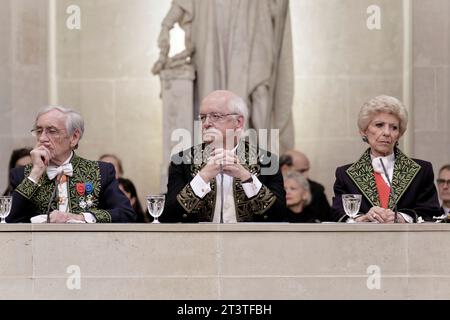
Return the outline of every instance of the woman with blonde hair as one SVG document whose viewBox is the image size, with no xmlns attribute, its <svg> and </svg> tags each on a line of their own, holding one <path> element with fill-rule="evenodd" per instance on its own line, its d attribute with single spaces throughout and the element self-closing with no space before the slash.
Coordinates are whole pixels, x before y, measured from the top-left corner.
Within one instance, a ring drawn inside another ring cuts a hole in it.
<svg viewBox="0 0 450 320">
<path fill-rule="evenodd" d="M 286 195 L 286 200 L 287 212 L 284 220 L 285 222 L 300 223 L 310 223 L 321 222 L 319 216 L 320 212 L 316 212 L 308 205 L 311 203 L 312 197 L 309 184 L 307 180 L 303 175 L 296 171 L 291 170 L 286 172 L 283 176 Z"/>
<path fill-rule="evenodd" d="M 407 129 L 408 113 L 403 103 L 394 97 L 383 95 L 374 98 L 363 104 L 360 110 L 358 120 L 359 131 L 363 141 L 369 144 L 369 147 L 355 163 L 336 168 L 336 180 L 334 186 L 334 195 L 331 213 L 334 221 L 342 221 L 347 218 L 343 208 L 342 199 L 343 194 L 362 194 L 360 213 L 356 219 L 357 222 L 367 222 L 390 223 L 394 222 L 405 223 L 415 222 L 420 218 L 424 220 L 432 220 L 433 216 L 439 215 L 439 205 L 432 166 L 430 162 L 409 158 L 398 147 L 398 142 Z"/>
</svg>

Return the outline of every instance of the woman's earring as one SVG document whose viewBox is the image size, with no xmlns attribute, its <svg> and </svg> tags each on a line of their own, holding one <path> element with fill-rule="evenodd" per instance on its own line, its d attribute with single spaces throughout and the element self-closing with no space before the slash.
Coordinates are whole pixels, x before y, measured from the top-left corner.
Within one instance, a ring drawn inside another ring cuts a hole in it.
<svg viewBox="0 0 450 320">
<path fill-rule="evenodd" d="M 363 135 L 365 136 L 362 136 L 362 141 L 366 143 L 368 143 L 368 139 L 367 136 Z"/>
</svg>

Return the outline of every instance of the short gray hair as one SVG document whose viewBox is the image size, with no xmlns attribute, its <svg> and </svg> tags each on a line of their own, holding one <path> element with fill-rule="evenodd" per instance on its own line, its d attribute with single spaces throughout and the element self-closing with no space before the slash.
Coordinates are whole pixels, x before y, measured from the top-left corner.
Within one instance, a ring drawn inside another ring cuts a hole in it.
<svg viewBox="0 0 450 320">
<path fill-rule="evenodd" d="M 40 116 L 54 110 L 57 110 L 62 113 L 66 116 L 66 120 L 65 124 L 68 134 L 71 135 L 77 130 L 79 131 L 80 135 L 80 141 L 84 133 L 84 121 L 81 115 L 76 111 L 72 109 L 59 106 L 48 106 L 40 110 L 37 115 L 35 121 L 34 125 L 36 126 L 38 120 Z M 75 149 L 79 146 L 77 145 Z"/>
<path fill-rule="evenodd" d="M 306 205 L 310 204 L 312 200 L 312 196 L 310 188 L 310 185 L 308 181 L 303 175 L 298 172 L 293 170 L 289 170 L 283 175 L 283 179 L 285 180 L 290 179 L 294 180 L 300 187 L 304 189 L 308 196 L 306 200 Z"/>
<path fill-rule="evenodd" d="M 376 114 L 381 113 L 386 113 L 391 114 L 395 116 L 399 119 L 399 128 L 400 136 L 402 136 L 407 129 L 408 117 L 408 113 L 406 108 L 402 102 L 398 99 L 394 97 L 385 95 L 381 95 L 376 97 L 369 100 L 362 105 L 358 117 L 358 126 L 360 131 L 365 131 L 369 125 L 372 119 Z"/>
<path fill-rule="evenodd" d="M 233 95 L 228 101 L 228 107 L 231 113 L 235 113 L 241 115 L 245 120 L 248 119 L 248 108 L 244 100 L 240 97 L 236 95 Z"/>
</svg>

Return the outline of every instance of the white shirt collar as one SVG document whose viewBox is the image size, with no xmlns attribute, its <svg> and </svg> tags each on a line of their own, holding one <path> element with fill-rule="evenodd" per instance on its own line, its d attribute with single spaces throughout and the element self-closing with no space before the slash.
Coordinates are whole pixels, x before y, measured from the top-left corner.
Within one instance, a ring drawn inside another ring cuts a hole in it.
<svg viewBox="0 0 450 320">
<path fill-rule="evenodd" d="M 72 158 L 74 154 L 74 153 L 72 150 L 70 155 L 63 164 L 65 164 L 69 163 Z"/>
<path fill-rule="evenodd" d="M 395 161 L 395 155 L 394 153 L 390 154 L 390 155 L 382 157 L 376 157 L 371 154 L 372 164 L 374 171 L 381 174 L 385 182 L 389 185 L 390 185 L 389 181 L 392 181 Z M 382 164 L 381 165 L 380 159 L 382 160 L 389 177 L 389 179 L 386 178 L 385 175 Z"/>
</svg>

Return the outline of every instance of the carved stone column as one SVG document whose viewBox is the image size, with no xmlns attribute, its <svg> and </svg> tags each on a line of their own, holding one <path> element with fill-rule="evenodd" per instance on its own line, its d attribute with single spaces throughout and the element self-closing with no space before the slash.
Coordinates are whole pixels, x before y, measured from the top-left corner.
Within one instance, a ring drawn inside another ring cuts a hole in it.
<svg viewBox="0 0 450 320">
<path fill-rule="evenodd" d="M 161 88 L 161 95 L 163 103 L 163 162 L 161 169 L 160 189 L 163 194 L 167 191 L 168 167 L 172 155 L 192 146 L 193 140 L 194 108 L 194 87 L 195 71 L 193 65 L 184 65 L 173 69 L 165 69 L 160 72 Z M 189 132 L 189 141 L 186 141 L 187 135 L 184 135 L 183 141 L 177 140 L 171 141 L 172 134 L 179 140 L 183 130 L 174 131 L 178 129 L 184 129 L 185 133 Z"/>
</svg>

